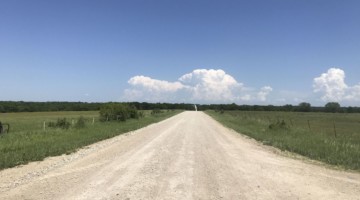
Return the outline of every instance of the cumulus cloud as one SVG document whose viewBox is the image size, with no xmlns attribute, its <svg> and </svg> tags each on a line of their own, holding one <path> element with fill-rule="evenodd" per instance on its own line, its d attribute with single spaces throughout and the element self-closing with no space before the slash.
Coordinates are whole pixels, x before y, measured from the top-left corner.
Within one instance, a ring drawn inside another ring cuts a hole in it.
<svg viewBox="0 0 360 200">
<path fill-rule="evenodd" d="M 325 73 L 321 74 L 321 76 L 314 79 L 314 85 L 313 83 L 314 91 L 314 92 L 318 92 L 323 93 L 322 100 L 327 101 L 341 101 L 344 97 L 345 93 L 348 88 L 348 87 L 345 82 L 345 73 L 343 70 L 336 68 L 331 68 Z"/>
<path fill-rule="evenodd" d="M 191 91 L 194 99 L 199 100 L 215 101 L 219 101 L 226 100 L 224 101 L 232 100 L 236 100 L 236 90 L 240 90 L 243 85 L 242 83 L 238 83 L 233 77 L 227 74 L 222 70 L 217 70 L 209 69 L 211 70 L 201 69 L 197 69 L 190 73 L 186 74 L 179 78 L 182 83 L 186 84 Z"/>
<path fill-rule="evenodd" d="M 351 88 L 347 95 L 345 97 L 346 100 L 355 101 L 360 101 L 360 83 L 352 87 Z"/>
<path fill-rule="evenodd" d="M 318 77 L 315 78 L 313 84 L 314 91 L 315 93 L 319 93 L 322 95 L 321 98 L 324 101 L 341 101 L 345 100 L 352 101 L 359 101 L 360 99 L 360 84 L 353 86 L 348 86 L 345 81 L 345 73 L 342 69 L 336 68 L 330 68 L 327 72 L 322 74 Z"/>
<path fill-rule="evenodd" d="M 252 98 L 250 94 L 246 94 L 242 96 L 241 95 L 240 100 L 245 101 L 250 101 Z"/>
<path fill-rule="evenodd" d="M 139 99 L 143 97 L 143 95 L 144 95 L 142 91 L 134 89 L 126 89 L 124 92 L 124 94 L 127 100 Z"/>
<path fill-rule="evenodd" d="M 269 86 L 265 86 L 258 91 L 254 90 L 250 90 L 245 87 L 243 83 L 238 82 L 235 78 L 220 69 L 216 70 L 212 69 L 196 69 L 191 72 L 181 76 L 177 81 L 171 82 L 163 80 L 159 80 L 144 76 L 134 76 L 127 82 L 133 87 L 124 91 L 127 100 L 133 100 L 140 101 L 138 100 L 155 101 L 192 101 L 206 103 L 225 103 L 243 101 L 266 101 L 267 97 L 273 89 Z"/>
<path fill-rule="evenodd" d="M 184 84 L 183 86 L 180 82 L 171 82 L 153 79 L 149 77 L 143 76 L 134 76 L 136 77 L 132 77 L 128 82 L 130 85 L 143 87 L 143 88 L 151 91 L 162 92 L 175 92 L 180 89 L 184 88 Z"/>
<path fill-rule="evenodd" d="M 267 100 L 267 96 L 274 90 L 269 86 L 264 86 L 266 87 L 262 87 L 260 91 L 259 91 L 257 95 L 259 100 L 261 101 L 265 101 Z"/>
</svg>

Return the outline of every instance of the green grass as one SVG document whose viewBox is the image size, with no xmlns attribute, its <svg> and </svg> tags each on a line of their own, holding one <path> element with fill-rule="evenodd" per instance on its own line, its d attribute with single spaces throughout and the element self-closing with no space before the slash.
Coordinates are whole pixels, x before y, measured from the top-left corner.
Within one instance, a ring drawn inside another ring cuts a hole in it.
<svg viewBox="0 0 360 200">
<path fill-rule="evenodd" d="M 223 113 L 212 111 L 205 112 L 224 125 L 238 132 L 249 136 L 268 145 L 276 147 L 282 150 L 293 152 L 317 160 L 346 169 L 360 170 L 360 114 L 321 113 L 304 113 L 282 112 L 259 112 L 237 111 L 227 111 Z M 284 126 L 276 126 L 277 123 L 284 121 Z M 272 129 L 268 127 L 272 124 L 275 125 Z"/>
<path fill-rule="evenodd" d="M 124 122 L 98 122 L 99 113 L 95 111 L 88 111 L 86 112 L 51 112 L 17 113 L 10 113 L 0 114 L 0 121 L 11 124 L 10 133 L 0 134 L 0 169 L 8 168 L 34 161 L 40 161 L 47 157 L 71 153 L 84 146 L 134 130 L 144 127 L 150 124 L 158 122 L 181 112 L 179 111 L 169 111 L 154 115 L 150 115 L 150 111 L 144 111 L 145 117 L 138 119 L 131 119 Z M 43 129 L 43 125 L 44 121 L 48 122 L 55 121 L 59 118 L 66 118 L 71 122 L 76 120 L 79 116 L 83 116 L 87 120 L 85 129 L 71 128 L 67 130 L 50 128 Z M 96 123 L 92 123 L 94 117 Z"/>
</svg>

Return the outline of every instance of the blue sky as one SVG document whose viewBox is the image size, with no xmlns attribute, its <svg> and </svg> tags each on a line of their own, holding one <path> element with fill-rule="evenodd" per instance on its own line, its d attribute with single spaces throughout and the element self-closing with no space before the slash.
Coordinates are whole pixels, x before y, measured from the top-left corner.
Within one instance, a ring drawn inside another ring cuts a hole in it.
<svg viewBox="0 0 360 200">
<path fill-rule="evenodd" d="M 360 1 L 316 0 L 311 1 L 293 0 L 253 0 L 243 1 L 197 0 L 111 1 L 69 0 L 55 1 L 51 0 L 37 1 L 1 0 L 0 5 L 0 100 L 47 101 L 86 101 L 90 102 L 123 101 L 177 102 L 259 104 L 297 104 L 303 100 L 314 105 L 323 105 L 329 101 L 338 101 L 343 105 L 360 106 Z"/>
</svg>

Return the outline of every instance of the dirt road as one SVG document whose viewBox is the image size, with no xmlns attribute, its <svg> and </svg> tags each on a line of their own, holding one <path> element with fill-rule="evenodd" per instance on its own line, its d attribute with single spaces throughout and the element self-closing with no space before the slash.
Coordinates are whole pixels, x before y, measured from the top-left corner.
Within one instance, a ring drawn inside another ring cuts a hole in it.
<svg viewBox="0 0 360 200">
<path fill-rule="evenodd" d="M 360 199 L 360 174 L 333 170 L 279 154 L 273 148 L 263 146 L 254 141 L 225 128 L 202 112 L 185 112 L 164 121 L 133 132 L 95 144 L 81 150 L 74 154 L 51 158 L 21 167 L 0 171 L 0 199 L 98 199 Z"/>
</svg>

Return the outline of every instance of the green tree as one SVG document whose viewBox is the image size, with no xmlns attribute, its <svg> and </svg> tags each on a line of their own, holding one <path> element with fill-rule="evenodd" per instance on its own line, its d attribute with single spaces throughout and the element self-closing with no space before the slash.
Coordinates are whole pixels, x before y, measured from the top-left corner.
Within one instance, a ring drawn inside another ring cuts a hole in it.
<svg viewBox="0 0 360 200">
<path fill-rule="evenodd" d="M 298 111 L 303 112 L 310 112 L 311 110 L 311 104 L 306 102 L 303 102 L 299 104 L 298 107 Z"/>
<path fill-rule="evenodd" d="M 328 112 L 333 112 L 331 113 L 339 112 L 341 107 L 339 103 L 337 102 L 328 102 L 325 106 L 325 111 Z"/>
<path fill-rule="evenodd" d="M 283 106 L 283 110 L 286 111 L 293 111 L 293 106 L 291 104 L 287 104 Z"/>
<path fill-rule="evenodd" d="M 137 118 L 139 117 L 138 112 L 136 108 L 127 104 L 119 103 L 109 103 L 102 106 L 101 105 L 100 112 L 100 120 L 103 121 L 110 121 L 114 120 L 125 121 L 130 118 Z"/>
</svg>

